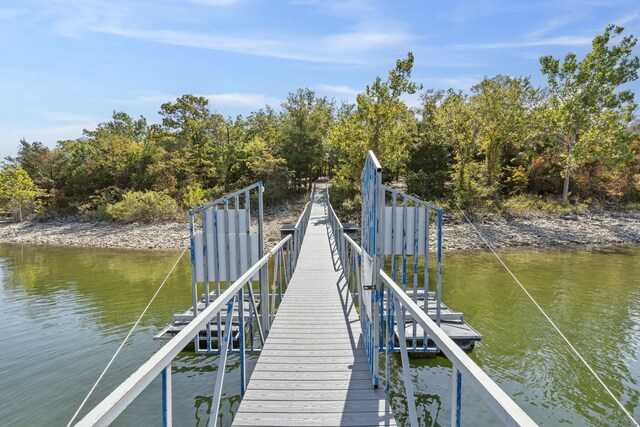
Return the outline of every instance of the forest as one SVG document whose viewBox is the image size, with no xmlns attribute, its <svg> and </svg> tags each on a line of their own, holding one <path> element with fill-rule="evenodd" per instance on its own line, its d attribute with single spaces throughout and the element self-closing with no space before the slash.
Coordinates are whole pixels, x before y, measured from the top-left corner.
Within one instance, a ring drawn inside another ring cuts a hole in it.
<svg viewBox="0 0 640 427">
<path fill-rule="evenodd" d="M 206 98 L 188 94 L 160 106 L 160 123 L 150 124 L 145 117 L 132 117 L 125 112 L 115 111 L 111 119 L 75 139 L 60 141 L 52 149 L 37 141 L 20 140 L 16 157 L 6 157 L 0 169 L 0 209 L 18 221 L 75 215 L 128 222 L 174 220 L 198 205 L 259 180 L 265 184 L 267 203 L 278 203 L 295 193 L 306 191 L 311 182 L 324 175 L 332 181 L 332 203 L 346 215 L 358 212 L 360 173 L 367 150 L 374 150 L 385 170 L 384 179 L 421 198 L 447 206 L 462 206 L 474 213 L 538 210 L 550 213 L 582 208 L 640 208 L 640 129 L 633 92 L 624 86 L 637 79 L 640 62 L 632 53 L 638 39 L 613 24 L 593 39 L 591 51 L 581 58 L 571 53 L 560 59 L 549 56 L 540 57 L 540 72 L 547 84 L 537 87 L 528 76 L 488 76 L 468 91 L 428 89 L 412 81 L 413 53 L 397 61 L 386 77 L 377 77 L 358 95 L 356 103 L 337 103 L 306 88 L 294 91 L 278 108 L 266 107 L 243 117 L 222 117 Z M 420 94 L 420 107 L 411 109 L 404 101 L 407 95 Z"/>
</svg>

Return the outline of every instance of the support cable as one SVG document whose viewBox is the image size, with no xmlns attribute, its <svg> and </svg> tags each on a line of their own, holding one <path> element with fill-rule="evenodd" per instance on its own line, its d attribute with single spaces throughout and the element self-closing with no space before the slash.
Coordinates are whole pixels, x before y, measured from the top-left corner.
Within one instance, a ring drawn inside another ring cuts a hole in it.
<svg viewBox="0 0 640 427">
<path fill-rule="evenodd" d="M 634 426 L 639 427 L 640 426 L 630 413 L 618 399 L 595 371 L 588 363 L 543 309 L 509 268 L 498 255 L 493 248 L 470 220 L 466 214 L 459 205 L 457 207 L 480 238 L 497 259 L 538 309 L 570 348 L 576 356 L 584 365 L 602 386 L 605 390 L 612 398 L 630 420 Z"/>
<path fill-rule="evenodd" d="M 182 258 L 184 254 L 190 246 L 186 246 L 183 250 L 166 276 L 132 327 L 114 354 L 111 358 L 94 384 L 66 426 L 70 427 L 96 388 L 126 343 L 134 331 L 165 284 L 170 276 L 173 272 Z"/>
</svg>

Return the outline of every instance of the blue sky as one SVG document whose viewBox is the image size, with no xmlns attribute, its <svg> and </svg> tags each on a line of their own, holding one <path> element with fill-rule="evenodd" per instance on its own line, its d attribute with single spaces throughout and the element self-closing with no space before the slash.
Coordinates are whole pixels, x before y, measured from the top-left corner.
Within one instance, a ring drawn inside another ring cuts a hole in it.
<svg viewBox="0 0 640 427">
<path fill-rule="evenodd" d="M 414 79 L 428 88 L 453 88 L 466 90 L 486 76 L 502 74 L 531 76 L 535 84 L 544 84 L 537 58 L 548 53 L 560 58 L 570 51 L 583 56 L 590 48 L 590 43 L 610 22 L 625 26 L 626 32 L 640 36 L 640 3 L 636 0 L 582 0 L 526 1 L 506 0 L 440 1 L 288 0 L 26 0 L 0 5 L 0 158 L 15 154 L 20 137 L 54 146 L 58 140 L 80 137 L 83 128 L 94 128 L 97 123 L 109 120 L 114 109 L 157 122 L 159 106 L 187 92 L 208 97 L 214 110 L 226 116 L 245 115 L 268 104 L 277 108 L 288 93 L 307 86 L 320 95 L 349 101 L 378 75 L 384 76 L 397 60 L 411 50 L 415 55 Z M 637 81 L 630 86 L 638 95 L 640 86 Z"/>
</svg>

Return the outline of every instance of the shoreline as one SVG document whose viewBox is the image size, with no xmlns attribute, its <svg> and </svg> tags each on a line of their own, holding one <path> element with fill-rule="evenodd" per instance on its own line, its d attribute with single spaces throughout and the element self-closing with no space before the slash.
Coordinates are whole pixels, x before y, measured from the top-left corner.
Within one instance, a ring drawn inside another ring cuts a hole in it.
<svg viewBox="0 0 640 427">
<path fill-rule="evenodd" d="M 640 244 L 640 213 L 627 213 L 612 212 L 603 214 L 579 215 L 566 215 L 562 217 L 516 217 L 474 221 L 476 228 L 494 248 L 548 248 L 590 246 L 618 246 Z M 164 249 L 177 250 L 185 248 L 189 243 L 188 223 L 134 224 L 122 224 L 111 222 L 66 219 L 41 222 L 26 222 L 20 223 L 0 222 L 0 244 L 29 244 L 80 247 L 92 247 L 122 249 Z M 469 224 L 461 219 L 445 218 L 443 226 L 443 250 L 448 251 L 486 249 L 486 247 Z M 280 224 L 285 223 L 296 223 L 298 216 L 298 208 L 291 211 L 283 211 L 265 217 L 265 247 L 271 247 L 280 240 Z"/>
</svg>

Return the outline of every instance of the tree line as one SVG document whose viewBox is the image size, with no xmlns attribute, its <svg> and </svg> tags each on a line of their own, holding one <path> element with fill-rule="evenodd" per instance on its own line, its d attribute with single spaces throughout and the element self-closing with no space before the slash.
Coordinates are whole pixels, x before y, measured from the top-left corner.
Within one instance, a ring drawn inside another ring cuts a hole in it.
<svg viewBox="0 0 640 427">
<path fill-rule="evenodd" d="M 562 60 L 547 56 L 540 58 L 541 70 L 548 83 L 540 88 L 532 84 L 531 78 L 500 75 L 486 78 L 468 91 L 426 89 L 411 80 L 414 56 L 410 53 L 398 62 L 385 78 L 378 77 L 359 94 L 355 104 L 336 102 L 304 88 L 290 94 L 277 111 L 268 106 L 245 117 L 228 118 L 213 111 L 206 98 L 188 94 L 160 106 L 161 123 L 150 125 L 144 117 L 134 118 L 123 112 L 114 112 L 112 119 L 72 140 L 60 141 L 52 150 L 41 143 L 21 140 L 17 156 L 6 158 L 0 173 L 0 203 L 20 220 L 26 213 L 48 217 L 76 214 L 127 221 L 171 219 L 184 210 L 261 179 L 270 202 L 276 202 L 293 193 L 306 190 L 315 179 L 326 174 L 332 178 L 332 200 L 343 212 L 357 212 L 359 201 L 359 179 L 366 152 L 373 149 L 385 169 L 384 178 L 422 198 L 466 206 L 498 208 L 508 200 L 551 199 L 566 203 L 585 202 L 640 203 L 640 125 L 635 116 L 634 93 L 623 86 L 638 78 L 639 60 L 633 53 L 637 38 L 623 35 L 623 28 L 611 25 L 592 41 L 592 49 L 582 60 L 570 52 Z M 421 107 L 411 109 L 403 100 L 404 96 L 420 93 Z"/>
</svg>

